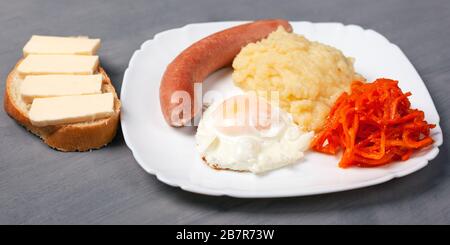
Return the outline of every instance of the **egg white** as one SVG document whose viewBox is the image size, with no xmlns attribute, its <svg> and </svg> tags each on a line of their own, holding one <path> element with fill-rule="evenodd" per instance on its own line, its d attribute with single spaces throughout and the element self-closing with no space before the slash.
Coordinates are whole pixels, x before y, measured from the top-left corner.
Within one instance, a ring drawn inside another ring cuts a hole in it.
<svg viewBox="0 0 450 245">
<path fill-rule="evenodd" d="M 241 171 L 249 171 L 255 173 L 259 173 L 279 168 L 293 163 L 302 158 L 309 145 L 314 133 L 312 132 L 303 132 L 293 121 L 290 115 L 278 108 L 272 106 L 271 110 L 277 110 L 280 120 L 273 122 L 270 128 L 264 131 L 259 131 L 255 129 L 249 130 L 241 133 L 225 134 L 216 128 L 215 123 L 217 120 L 215 112 L 222 103 L 215 103 L 208 108 L 203 114 L 202 118 L 198 126 L 196 137 L 197 148 L 203 158 L 209 165 L 219 169 L 225 169 Z"/>
</svg>

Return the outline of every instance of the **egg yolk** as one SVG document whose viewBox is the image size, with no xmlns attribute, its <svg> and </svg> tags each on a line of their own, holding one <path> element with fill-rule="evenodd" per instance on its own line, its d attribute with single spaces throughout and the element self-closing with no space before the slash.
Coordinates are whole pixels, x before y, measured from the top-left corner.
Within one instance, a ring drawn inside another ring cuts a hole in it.
<svg viewBox="0 0 450 245">
<path fill-rule="evenodd" d="M 256 96 L 246 95 L 237 95 L 226 100 L 220 105 L 216 109 L 213 114 L 214 122 L 214 127 L 223 134 L 231 136 L 246 135 L 253 135 L 256 133 L 265 131 L 270 129 L 275 119 L 276 120 L 274 111 L 271 106 L 267 101 Z"/>
</svg>

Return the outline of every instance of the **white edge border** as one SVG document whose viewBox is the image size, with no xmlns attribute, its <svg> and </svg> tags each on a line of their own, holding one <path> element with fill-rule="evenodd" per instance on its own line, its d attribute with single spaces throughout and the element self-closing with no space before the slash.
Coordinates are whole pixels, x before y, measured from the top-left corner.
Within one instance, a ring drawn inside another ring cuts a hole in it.
<svg viewBox="0 0 450 245">
<path fill-rule="evenodd" d="M 337 186 L 320 191 L 321 188 L 311 189 L 307 191 L 302 190 L 297 192 L 289 191 L 285 193 L 281 193 L 277 190 L 274 194 L 266 193 L 262 194 L 256 193 L 251 194 L 234 189 L 220 189 L 204 188 L 188 184 L 179 184 L 163 175 L 163 173 L 151 168 L 144 164 L 142 159 L 136 152 L 128 137 L 127 129 L 123 125 L 121 117 L 121 126 L 125 142 L 128 147 L 132 152 L 135 159 L 144 170 L 150 174 L 155 175 L 158 180 L 172 187 L 178 187 L 186 191 L 214 196 L 227 196 L 239 198 L 275 198 L 301 196 L 317 195 L 344 191 L 349 190 L 358 189 L 383 183 L 393 179 L 403 177 L 424 168 L 433 159 L 439 154 L 439 148 L 443 143 L 443 134 L 439 124 L 439 117 L 435 130 L 435 134 L 439 135 L 431 150 L 425 155 L 421 157 L 421 161 L 410 168 L 399 172 L 393 172 L 382 177 L 367 181 L 351 186 Z M 143 49 L 160 35 L 167 31 L 172 31 L 176 29 L 183 29 L 195 24 L 208 24 L 212 22 L 199 23 L 189 24 L 179 28 L 175 28 L 158 33 L 151 39 L 147 40 L 141 44 L 140 49 L 134 52 L 125 71 L 120 96 L 123 102 L 124 96 L 126 90 L 129 70 L 137 56 Z M 358 25 L 346 25 L 336 22 L 322 22 L 319 24 L 331 24 L 360 29 L 365 32 L 369 32 L 375 34 L 400 51 L 407 58 L 408 62 L 412 65 L 408 58 L 398 46 L 392 43 L 385 37 L 379 33 L 371 29 L 365 29 Z M 221 23 L 246 22 L 248 21 L 226 21 Z M 307 24 L 314 24 L 316 23 L 305 21 L 298 21 Z M 431 95 L 429 95 L 432 101 L 434 108 L 436 108 L 432 99 Z M 427 93 L 429 94 L 428 88 Z"/>
</svg>

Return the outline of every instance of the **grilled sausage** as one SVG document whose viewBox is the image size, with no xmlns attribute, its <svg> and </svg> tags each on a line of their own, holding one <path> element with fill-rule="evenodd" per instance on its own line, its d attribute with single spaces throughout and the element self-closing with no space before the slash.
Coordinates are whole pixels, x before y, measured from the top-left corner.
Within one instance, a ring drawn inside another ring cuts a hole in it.
<svg viewBox="0 0 450 245">
<path fill-rule="evenodd" d="M 194 83 L 201 83 L 212 73 L 217 70 L 232 63 L 235 56 L 240 52 L 241 48 L 250 43 L 258 41 L 266 37 L 280 26 L 284 27 L 287 31 L 291 32 L 292 28 L 287 20 L 277 19 L 271 20 L 261 20 L 233 27 L 216 33 L 202 39 L 193 44 L 178 55 L 167 67 L 162 79 L 160 87 L 160 99 L 161 109 L 165 119 L 170 126 L 183 126 L 190 122 L 193 117 L 200 111 L 201 106 L 196 106 L 194 95 Z M 187 101 L 177 101 L 177 98 L 173 96 L 176 91 L 189 95 L 190 103 L 186 104 L 190 106 L 189 110 L 180 110 L 180 104 Z"/>
</svg>

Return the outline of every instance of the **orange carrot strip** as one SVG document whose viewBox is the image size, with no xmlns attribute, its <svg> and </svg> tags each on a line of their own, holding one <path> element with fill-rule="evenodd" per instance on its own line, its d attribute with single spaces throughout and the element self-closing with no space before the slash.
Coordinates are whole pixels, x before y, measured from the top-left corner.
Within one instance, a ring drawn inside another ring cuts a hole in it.
<svg viewBox="0 0 450 245">
<path fill-rule="evenodd" d="M 409 100 L 410 92 L 403 93 L 399 87 L 397 81 L 382 78 L 370 83 L 364 83 L 356 81 L 351 84 L 351 92 L 342 94 L 337 100 L 331 109 L 322 130 L 317 133 L 311 144 L 312 149 L 319 152 L 336 155 L 340 149 L 344 150 L 339 166 L 344 168 L 352 166 L 369 167 L 374 167 L 386 164 L 398 160 L 407 160 L 413 152 L 429 145 L 434 142 L 430 135 L 430 130 L 436 126 L 425 122 L 423 110 L 411 109 Z"/>
</svg>

